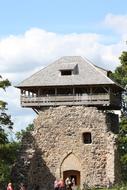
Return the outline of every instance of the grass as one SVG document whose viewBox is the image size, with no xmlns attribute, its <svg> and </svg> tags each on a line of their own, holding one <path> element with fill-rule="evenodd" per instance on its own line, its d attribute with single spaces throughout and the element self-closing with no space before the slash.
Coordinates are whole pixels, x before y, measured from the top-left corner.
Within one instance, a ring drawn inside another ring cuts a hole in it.
<svg viewBox="0 0 127 190">
<path fill-rule="evenodd" d="M 97 188 L 89 189 L 90 190 L 127 190 L 127 186 L 123 185 L 124 186 L 118 186 L 110 188 Z M 80 188 L 76 189 L 79 190 L 80 190 Z M 83 190 L 87 190 L 87 189 L 83 189 Z"/>
</svg>

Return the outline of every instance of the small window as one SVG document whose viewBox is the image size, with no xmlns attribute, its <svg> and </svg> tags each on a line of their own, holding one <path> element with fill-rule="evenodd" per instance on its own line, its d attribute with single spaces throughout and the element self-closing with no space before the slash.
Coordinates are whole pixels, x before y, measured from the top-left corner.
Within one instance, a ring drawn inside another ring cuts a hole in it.
<svg viewBox="0 0 127 190">
<path fill-rule="evenodd" d="M 61 75 L 72 75 L 72 70 L 61 70 Z"/>
<path fill-rule="evenodd" d="M 83 133 L 83 143 L 86 144 L 91 144 L 92 143 L 91 134 L 90 132 L 87 132 Z"/>
</svg>

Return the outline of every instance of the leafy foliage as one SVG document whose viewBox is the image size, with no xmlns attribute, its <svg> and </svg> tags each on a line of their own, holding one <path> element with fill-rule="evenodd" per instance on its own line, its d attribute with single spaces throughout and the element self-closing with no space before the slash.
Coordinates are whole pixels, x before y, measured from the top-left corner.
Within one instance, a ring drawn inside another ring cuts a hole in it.
<svg viewBox="0 0 127 190">
<path fill-rule="evenodd" d="M 7 185 L 7 184 L 11 179 L 11 170 L 15 160 L 16 160 L 16 157 L 19 150 L 20 145 L 18 144 L 20 143 L 14 142 L 9 142 L 5 144 L 1 144 L 0 147 L 0 156 L 1 154 L 0 159 L 0 189 L 4 189 Z"/>
<path fill-rule="evenodd" d="M 18 152 L 20 148 L 21 141 L 25 134 L 26 135 L 29 131 L 33 130 L 33 124 L 29 124 L 27 128 L 24 130 L 19 131 L 21 132 L 17 132 L 16 136 L 18 140 L 18 142 L 10 142 L 8 135 L 6 131 L 7 127 L 8 129 L 12 129 L 13 123 L 11 120 L 11 116 L 6 113 L 7 109 L 7 104 L 5 101 L 1 100 L 0 101 L 0 190 L 5 189 L 5 188 L 7 184 L 11 179 L 11 170 L 14 163 L 16 159 Z M 1 76 L 0 77 L 0 89 L 5 91 L 7 87 L 9 87 L 11 84 L 8 79 L 3 80 Z"/>
<path fill-rule="evenodd" d="M 122 117 L 121 120 L 120 124 L 119 139 L 118 137 L 119 143 L 119 147 L 120 159 L 122 174 L 122 179 L 123 181 L 127 181 L 127 172 L 126 174 L 127 170 L 127 119 L 126 117 Z"/>
<path fill-rule="evenodd" d="M 7 103 L 2 100 L 0 100 L 0 129 L 7 127 L 11 129 L 12 129 L 13 123 L 11 120 L 11 116 L 6 114 L 7 106 L 6 108 L 7 104 Z M 0 75 L 0 80 L 1 78 L 0 83 L 0 89 L 3 89 L 4 90 L 11 85 L 11 84 L 8 79 L 2 80 L 2 78 Z M 1 133 L 1 129 L 0 131 Z"/>
<path fill-rule="evenodd" d="M 0 83 L 0 88 L 4 89 L 4 90 L 11 85 L 10 81 L 8 79 L 2 80 L 2 76 L 0 74 L 0 80 L 1 78 Z"/>
<path fill-rule="evenodd" d="M 127 52 L 123 51 L 125 52 L 122 52 L 121 56 L 119 58 L 121 62 L 121 65 L 116 68 L 114 73 L 111 74 L 111 78 L 113 79 L 124 87 L 127 85 Z"/>
<path fill-rule="evenodd" d="M 120 158 L 122 174 L 122 179 L 123 181 L 127 181 L 127 93 L 125 90 L 122 95 L 122 113 L 120 125 L 119 136 L 119 146 Z M 111 78 L 113 79 L 120 84 L 125 88 L 127 87 L 127 52 L 123 51 L 121 55 L 119 59 L 120 59 L 121 65 L 116 68 L 115 72 L 111 74 Z"/>
<path fill-rule="evenodd" d="M 18 141 L 21 141 L 22 139 L 26 134 L 34 129 L 34 125 L 33 124 L 29 124 L 26 128 L 27 129 L 22 129 L 22 130 L 16 133 L 16 137 Z"/>
<path fill-rule="evenodd" d="M 0 189 L 2 189 L 6 183 L 10 180 L 10 171 L 16 157 L 16 152 L 18 149 L 18 143 L 10 142 L 9 143 L 8 135 L 5 128 L 12 129 L 13 123 L 11 120 L 11 116 L 6 113 L 7 109 L 7 103 L 5 101 L 1 100 L 0 101 Z M 1 76 L 0 77 L 0 89 L 3 90 L 7 90 L 5 89 L 11 85 L 11 84 L 8 79 L 3 80 Z"/>
</svg>

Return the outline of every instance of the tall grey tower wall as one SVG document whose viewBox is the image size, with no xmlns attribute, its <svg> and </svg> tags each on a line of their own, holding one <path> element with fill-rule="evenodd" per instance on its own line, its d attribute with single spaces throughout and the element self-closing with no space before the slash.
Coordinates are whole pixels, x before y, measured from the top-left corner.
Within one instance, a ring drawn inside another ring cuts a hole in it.
<svg viewBox="0 0 127 190">
<path fill-rule="evenodd" d="M 65 179 L 68 175 L 72 176 L 76 176 L 76 183 L 82 187 L 85 184 L 90 187 L 102 187 L 107 186 L 109 182 L 113 184 L 117 181 L 119 177 L 118 175 L 119 171 L 118 162 L 117 141 L 118 119 L 117 115 L 100 111 L 93 107 L 74 106 L 70 107 L 62 106 L 54 108 L 52 107 L 42 112 L 40 112 L 34 122 L 34 131 L 28 134 L 23 138 L 21 150 L 20 154 L 18 155 L 18 159 L 13 170 L 13 174 L 16 180 L 21 182 L 22 181 L 27 183 L 29 189 L 38 187 L 41 190 L 52 190 L 55 177 L 56 178 L 61 178 Z"/>
</svg>

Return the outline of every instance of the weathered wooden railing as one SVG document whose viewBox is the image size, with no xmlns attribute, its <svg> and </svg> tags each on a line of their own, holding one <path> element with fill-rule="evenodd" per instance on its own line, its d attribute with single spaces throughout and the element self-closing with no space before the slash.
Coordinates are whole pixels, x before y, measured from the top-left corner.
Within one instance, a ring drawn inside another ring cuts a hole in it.
<svg viewBox="0 0 127 190">
<path fill-rule="evenodd" d="M 101 105 L 108 106 L 114 102 L 116 104 L 120 104 L 120 102 L 119 98 L 113 95 L 108 94 L 104 93 L 106 94 L 91 94 L 73 95 L 57 95 L 55 96 L 51 95 L 35 97 L 25 96 L 21 95 L 21 105 L 24 107 L 28 107 L 47 106 L 70 105 Z"/>
</svg>

